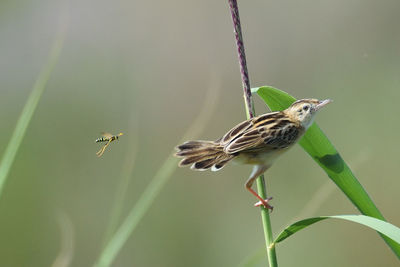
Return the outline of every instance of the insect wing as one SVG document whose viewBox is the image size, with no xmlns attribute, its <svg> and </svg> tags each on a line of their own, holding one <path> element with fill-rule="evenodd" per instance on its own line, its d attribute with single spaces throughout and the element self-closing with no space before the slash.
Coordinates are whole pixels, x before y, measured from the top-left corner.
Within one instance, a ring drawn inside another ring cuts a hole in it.
<svg viewBox="0 0 400 267">
<path fill-rule="evenodd" d="M 113 136 L 111 133 L 105 132 L 100 133 L 102 134 L 102 136 L 108 139 L 112 138 Z"/>
</svg>

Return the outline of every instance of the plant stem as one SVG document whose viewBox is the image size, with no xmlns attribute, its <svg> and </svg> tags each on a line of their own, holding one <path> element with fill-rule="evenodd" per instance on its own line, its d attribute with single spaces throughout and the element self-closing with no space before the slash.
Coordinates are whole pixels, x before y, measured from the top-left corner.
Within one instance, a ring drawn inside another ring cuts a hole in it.
<svg viewBox="0 0 400 267">
<path fill-rule="evenodd" d="M 244 93 L 244 97 L 247 116 L 249 118 L 255 117 L 255 111 L 251 93 L 250 82 L 248 73 L 243 40 L 242 35 L 238 6 L 236 0 L 228 0 L 232 18 L 233 23 L 238 55 Z M 261 213 L 262 221 L 264 232 L 267 251 L 268 262 L 270 267 L 278 267 L 276 255 L 275 248 L 273 244 L 272 228 L 269 213 L 270 212 L 261 205 Z M 264 177 L 263 175 L 257 179 L 257 183 L 258 193 L 262 198 L 266 199 L 266 188 L 265 184 Z"/>
<path fill-rule="evenodd" d="M 272 227 L 268 210 L 266 209 L 262 206 L 261 209 L 261 214 L 264 231 L 264 234 L 266 245 L 268 262 L 270 267 L 276 267 L 278 266 L 275 248 L 275 244 L 273 244 L 273 242 Z M 257 179 L 256 184 L 257 182 L 258 194 L 264 199 L 266 199 L 266 191 L 265 187 L 264 174 Z"/>
<path fill-rule="evenodd" d="M 250 83 L 247 67 L 245 52 L 243 40 L 242 36 L 240 20 L 238 6 L 236 0 L 228 0 L 230 8 L 234 29 L 234 31 L 237 47 L 238 56 L 241 74 L 244 93 L 244 97 L 245 101 L 247 116 L 251 118 L 254 117 L 255 113 L 251 92 Z"/>
</svg>

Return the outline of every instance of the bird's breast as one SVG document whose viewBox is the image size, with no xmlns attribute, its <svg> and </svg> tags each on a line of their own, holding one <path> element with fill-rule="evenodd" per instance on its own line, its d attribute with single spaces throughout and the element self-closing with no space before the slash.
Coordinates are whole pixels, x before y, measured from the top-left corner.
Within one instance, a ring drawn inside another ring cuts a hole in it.
<svg viewBox="0 0 400 267">
<path fill-rule="evenodd" d="M 288 150 L 286 147 L 285 149 L 281 149 L 268 151 L 264 152 L 242 152 L 237 156 L 235 157 L 233 161 L 240 164 L 261 165 L 266 165 L 271 166 L 278 157 L 286 151 Z"/>
</svg>

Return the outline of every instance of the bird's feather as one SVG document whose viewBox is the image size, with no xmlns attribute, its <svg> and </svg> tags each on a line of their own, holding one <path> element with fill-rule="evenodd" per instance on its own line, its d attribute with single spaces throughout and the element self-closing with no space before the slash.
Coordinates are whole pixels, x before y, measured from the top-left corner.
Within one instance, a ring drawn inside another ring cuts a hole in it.
<svg viewBox="0 0 400 267">
<path fill-rule="evenodd" d="M 270 113 L 259 116 L 246 121 L 238 125 L 228 132 L 221 140 L 221 144 L 224 148 L 224 152 L 231 154 L 242 152 L 255 152 L 261 150 L 266 152 L 270 150 L 281 148 L 285 148 L 297 141 L 297 139 L 301 134 L 301 127 L 286 118 L 283 112 L 273 112 L 275 113 Z"/>
</svg>

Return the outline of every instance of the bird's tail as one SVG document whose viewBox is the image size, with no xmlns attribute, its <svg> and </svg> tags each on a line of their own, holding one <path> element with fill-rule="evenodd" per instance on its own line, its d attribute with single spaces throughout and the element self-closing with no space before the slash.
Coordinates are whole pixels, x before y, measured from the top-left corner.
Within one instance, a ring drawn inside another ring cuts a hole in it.
<svg viewBox="0 0 400 267">
<path fill-rule="evenodd" d="M 180 161 L 179 166 L 184 166 L 191 165 L 191 169 L 198 170 L 206 170 L 210 168 L 213 171 L 217 171 L 221 169 L 228 162 L 236 155 L 225 153 L 222 146 L 215 142 L 209 141 L 188 141 L 177 147 L 177 151 L 175 156 L 184 158 Z"/>
</svg>

